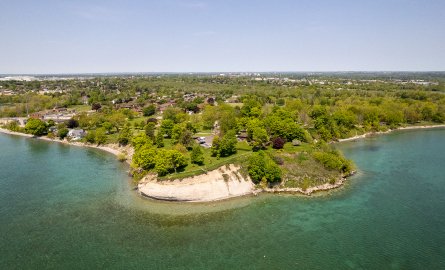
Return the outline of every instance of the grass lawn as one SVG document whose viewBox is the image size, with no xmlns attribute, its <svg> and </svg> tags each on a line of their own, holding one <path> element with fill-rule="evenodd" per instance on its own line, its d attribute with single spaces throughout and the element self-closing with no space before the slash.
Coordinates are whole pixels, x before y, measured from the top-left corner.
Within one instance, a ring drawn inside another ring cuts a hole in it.
<svg viewBox="0 0 445 270">
<path fill-rule="evenodd" d="M 70 109 L 74 109 L 78 112 L 83 112 L 90 111 L 91 109 L 91 105 L 74 105 L 69 107 Z"/>
<path fill-rule="evenodd" d="M 225 157 L 216 158 L 211 156 L 210 148 L 202 148 L 204 156 L 204 165 L 200 166 L 196 164 L 190 164 L 181 172 L 171 174 L 159 179 L 174 179 L 188 177 L 201 174 L 218 168 L 224 165 L 233 163 L 238 164 L 244 162 L 252 152 L 250 147 L 247 142 L 238 142 L 237 147 L 237 153 L 231 156 Z M 164 139 L 165 148 L 169 148 L 173 147 L 170 139 Z M 187 158 L 190 158 L 190 152 L 186 153 Z"/>
</svg>

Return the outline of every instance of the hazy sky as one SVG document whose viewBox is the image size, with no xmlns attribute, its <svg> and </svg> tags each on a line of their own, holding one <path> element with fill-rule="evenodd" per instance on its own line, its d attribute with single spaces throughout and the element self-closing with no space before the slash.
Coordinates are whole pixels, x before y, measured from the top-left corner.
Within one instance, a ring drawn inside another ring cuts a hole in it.
<svg viewBox="0 0 445 270">
<path fill-rule="evenodd" d="M 240 71 L 359 71 L 410 70 L 414 71 L 445 70 L 445 0 L 257 0 L 167 0 L 149 1 L 91 0 L 87 1 L 49 0 L 30 1 L 12 0 L 0 0 L 0 73 L 75 73 L 98 72 L 155 72 Z"/>
</svg>

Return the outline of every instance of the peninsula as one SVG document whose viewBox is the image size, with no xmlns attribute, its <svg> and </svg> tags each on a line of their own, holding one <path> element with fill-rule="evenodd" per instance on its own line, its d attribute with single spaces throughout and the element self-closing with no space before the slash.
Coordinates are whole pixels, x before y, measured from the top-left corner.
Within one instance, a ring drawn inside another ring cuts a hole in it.
<svg viewBox="0 0 445 270">
<path fill-rule="evenodd" d="M 444 127 L 445 116 L 444 73 L 406 73 L 389 75 L 377 73 L 373 74 L 322 74 L 318 76 L 306 74 L 210 74 L 195 75 L 167 74 L 128 76 L 100 76 L 51 79 L 37 77 L 24 81 L 19 78 L 0 81 L 0 132 L 27 136 L 81 146 L 93 147 L 107 151 L 130 164 L 130 172 L 141 195 L 156 199 L 194 202 L 219 200 L 261 192 L 295 192 L 308 195 L 321 190 L 328 190 L 340 187 L 355 170 L 353 163 L 336 150 L 332 142 L 351 140 L 399 129 L 437 127 Z"/>
</svg>

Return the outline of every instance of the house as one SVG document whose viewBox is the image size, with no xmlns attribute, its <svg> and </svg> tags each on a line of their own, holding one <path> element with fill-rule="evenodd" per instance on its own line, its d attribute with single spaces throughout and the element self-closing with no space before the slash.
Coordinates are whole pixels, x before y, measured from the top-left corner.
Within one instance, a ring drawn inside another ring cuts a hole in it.
<svg viewBox="0 0 445 270">
<path fill-rule="evenodd" d="M 70 129 L 67 135 L 67 136 L 73 140 L 79 140 L 86 136 L 86 132 L 82 129 Z"/>
</svg>

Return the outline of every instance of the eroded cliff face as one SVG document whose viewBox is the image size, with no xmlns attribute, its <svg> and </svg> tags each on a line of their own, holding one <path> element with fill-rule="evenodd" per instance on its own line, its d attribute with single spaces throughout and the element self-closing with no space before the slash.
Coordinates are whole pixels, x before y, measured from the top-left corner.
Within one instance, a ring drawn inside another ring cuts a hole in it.
<svg viewBox="0 0 445 270">
<path fill-rule="evenodd" d="M 240 167 L 232 164 L 230 164 L 197 176 L 169 181 L 168 180 L 158 181 L 155 176 L 147 176 L 139 183 L 138 188 L 140 194 L 154 199 L 174 201 L 187 201 L 200 202 L 221 200 L 229 198 L 236 197 L 253 193 L 255 188 L 249 176 L 243 176 L 240 172 Z"/>
</svg>

